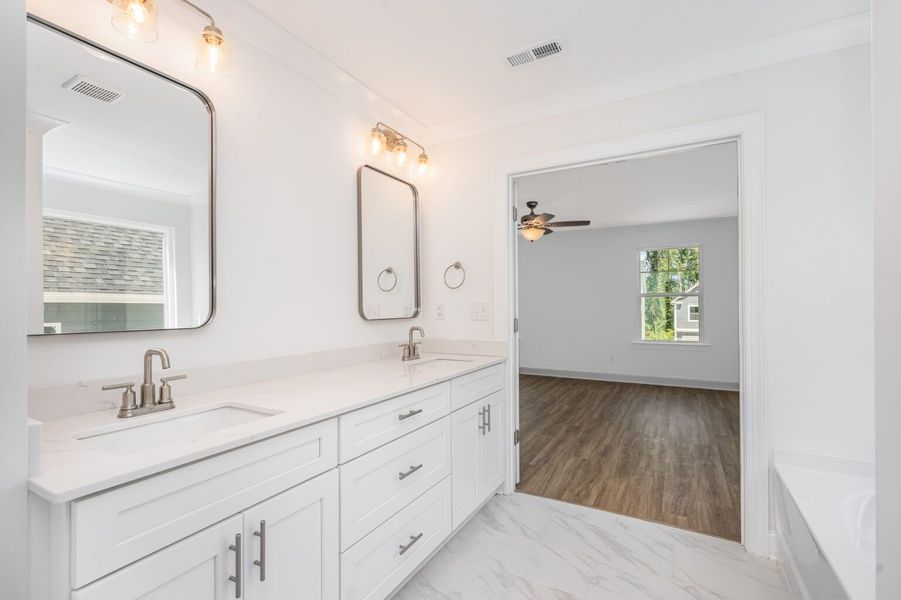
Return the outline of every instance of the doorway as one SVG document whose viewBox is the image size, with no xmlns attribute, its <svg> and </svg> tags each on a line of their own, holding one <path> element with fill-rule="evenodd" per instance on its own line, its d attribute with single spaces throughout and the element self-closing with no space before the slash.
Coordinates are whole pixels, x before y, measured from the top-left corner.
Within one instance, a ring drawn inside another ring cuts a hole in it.
<svg viewBox="0 0 901 600">
<path fill-rule="evenodd" d="M 747 115 L 714 122 L 695 125 L 507 161 L 500 165 L 505 196 L 511 204 L 516 200 L 517 181 L 527 176 L 664 155 L 730 142 L 735 144 L 739 174 L 737 228 L 740 260 L 736 274 L 740 300 L 738 326 L 741 349 L 738 383 L 739 397 L 739 442 L 738 457 L 732 456 L 725 467 L 734 471 L 738 464 L 738 509 L 740 519 L 738 536 L 747 550 L 761 556 L 768 556 L 768 463 L 762 391 L 763 367 L 760 350 L 764 336 L 761 317 L 762 295 L 760 280 L 762 265 L 762 246 L 763 154 L 762 119 L 760 115 Z M 513 482 L 520 482 L 521 460 L 526 460 L 522 444 L 516 445 L 516 438 L 525 438 L 526 432 L 519 427 L 527 418 L 520 419 L 520 363 L 517 328 L 520 315 L 517 293 L 520 283 L 517 279 L 519 253 L 515 245 L 516 230 L 506 225 L 509 243 L 507 255 L 508 295 L 511 318 L 508 333 L 510 344 L 510 401 L 509 420 L 512 451 L 508 465 L 510 475 L 506 492 L 515 490 Z M 661 388 L 677 388 L 672 381 L 633 381 L 605 382 L 620 386 L 621 390 L 630 385 L 657 385 Z M 560 379 L 580 379 L 581 373 L 566 373 Z M 684 389 L 701 389 L 697 382 L 689 381 Z M 566 220 L 583 218 L 575 213 L 559 217 Z M 670 389 L 670 394 L 685 396 L 683 392 Z M 703 315 L 703 298 L 696 312 Z M 538 373 L 537 377 L 547 377 L 551 373 Z M 675 523 L 679 526 L 691 528 L 687 523 Z M 734 526 L 729 537 L 736 538 Z M 734 408 L 729 411 L 734 424 Z M 597 398 L 606 392 L 594 392 Z"/>
</svg>

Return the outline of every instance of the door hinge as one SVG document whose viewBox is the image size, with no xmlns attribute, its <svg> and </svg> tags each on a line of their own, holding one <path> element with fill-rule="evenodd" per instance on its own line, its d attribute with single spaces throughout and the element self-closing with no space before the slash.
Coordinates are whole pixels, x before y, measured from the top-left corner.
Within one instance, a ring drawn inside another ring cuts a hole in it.
<svg viewBox="0 0 901 600">
<path fill-rule="evenodd" d="M 514 318 L 513 323 L 513 329 L 514 333 L 518 333 L 519 329 L 519 320 L 518 318 Z"/>
<path fill-rule="evenodd" d="M 515 223 L 518 219 L 518 210 L 516 206 L 513 206 L 512 208 L 513 220 Z"/>
<path fill-rule="evenodd" d="M 514 433 L 514 445 L 518 445 L 520 442 L 520 431 L 518 428 Z"/>
</svg>

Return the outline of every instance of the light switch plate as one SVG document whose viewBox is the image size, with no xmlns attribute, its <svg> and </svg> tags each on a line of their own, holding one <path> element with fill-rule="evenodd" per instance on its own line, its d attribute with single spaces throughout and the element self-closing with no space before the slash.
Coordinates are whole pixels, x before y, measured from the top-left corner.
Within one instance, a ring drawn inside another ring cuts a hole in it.
<svg viewBox="0 0 901 600">
<path fill-rule="evenodd" d="M 489 307 L 487 303 L 473 302 L 471 305 L 471 320 L 476 321 L 489 321 Z"/>
</svg>

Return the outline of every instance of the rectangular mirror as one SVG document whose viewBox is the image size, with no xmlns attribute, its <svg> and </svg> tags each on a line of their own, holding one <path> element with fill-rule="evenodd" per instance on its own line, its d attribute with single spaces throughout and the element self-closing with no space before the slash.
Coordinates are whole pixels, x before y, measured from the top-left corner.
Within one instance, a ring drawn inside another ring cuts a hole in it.
<svg viewBox="0 0 901 600">
<path fill-rule="evenodd" d="M 359 296 L 359 313 L 366 320 L 405 319 L 417 317 L 420 310 L 418 233 L 418 192 L 414 185 L 368 165 L 364 165 L 358 171 Z"/>
<path fill-rule="evenodd" d="M 27 211 L 28 331 L 33 335 L 195 328 L 209 322 L 214 310 L 213 201 L 213 109 L 207 98 L 198 91 L 37 18 L 29 17 L 27 36 Z"/>
</svg>

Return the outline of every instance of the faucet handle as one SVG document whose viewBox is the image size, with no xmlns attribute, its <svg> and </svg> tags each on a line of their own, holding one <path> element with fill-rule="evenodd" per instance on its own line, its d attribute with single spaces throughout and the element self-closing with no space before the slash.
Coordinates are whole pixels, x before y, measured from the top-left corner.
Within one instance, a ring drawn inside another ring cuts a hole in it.
<svg viewBox="0 0 901 600">
<path fill-rule="evenodd" d="M 172 406 L 173 400 L 172 398 L 171 387 L 168 382 L 185 379 L 188 377 L 185 373 L 180 375 L 177 375 L 165 377 L 161 377 L 162 384 L 160 387 L 158 405 L 168 405 Z"/>
<path fill-rule="evenodd" d="M 121 397 L 121 405 L 119 411 L 119 417 L 123 417 L 130 416 L 131 411 L 136 408 L 136 396 L 134 390 L 135 382 L 126 382 L 122 383 L 105 385 L 100 388 L 104 391 L 107 391 L 119 389 L 123 389 Z"/>
</svg>

